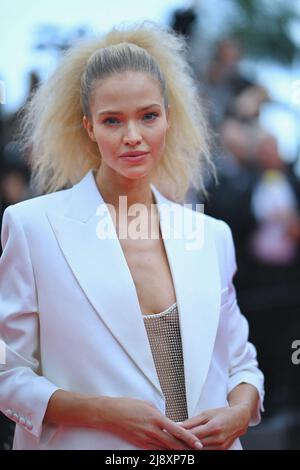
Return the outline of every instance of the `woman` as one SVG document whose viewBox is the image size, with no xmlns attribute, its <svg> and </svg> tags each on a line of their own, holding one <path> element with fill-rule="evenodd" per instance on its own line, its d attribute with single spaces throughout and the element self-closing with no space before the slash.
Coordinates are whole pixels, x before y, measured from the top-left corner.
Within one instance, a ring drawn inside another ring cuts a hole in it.
<svg viewBox="0 0 300 470">
<path fill-rule="evenodd" d="M 263 377 L 257 366 L 255 349 L 248 341 L 247 322 L 238 309 L 232 279 L 235 269 L 234 251 L 230 229 L 225 223 L 192 211 L 170 200 L 182 201 L 190 184 L 201 185 L 195 177 L 205 161 L 209 162 L 206 131 L 182 42 L 179 38 L 150 24 L 125 30 L 114 29 L 103 39 L 78 46 L 69 52 L 52 78 L 35 94 L 27 112 L 24 131 L 25 142 L 32 146 L 34 177 L 43 190 L 52 193 L 9 207 L 5 212 L 2 239 L 4 250 L 0 265 L 1 285 L 1 337 L 5 345 L 6 360 L 0 378 L 1 410 L 17 424 L 14 442 L 14 449 L 241 449 L 238 438 L 249 426 L 259 423 L 263 396 Z"/>
</svg>

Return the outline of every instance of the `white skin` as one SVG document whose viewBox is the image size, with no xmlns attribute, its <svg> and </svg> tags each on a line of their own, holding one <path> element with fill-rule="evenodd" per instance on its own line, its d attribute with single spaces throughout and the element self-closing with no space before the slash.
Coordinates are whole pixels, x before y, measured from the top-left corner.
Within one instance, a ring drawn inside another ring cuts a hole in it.
<svg viewBox="0 0 300 470">
<path fill-rule="evenodd" d="M 157 80 L 150 75 L 138 72 L 127 72 L 120 74 L 116 74 L 101 81 L 96 86 L 91 99 L 90 108 L 91 118 L 83 116 L 83 124 L 91 140 L 97 143 L 101 156 L 101 165 L 96 176 L 96 182 L 106 203 L 113 204 L 117 212 L 119 195 L 127 195 L 128 206 L 135 203 L 142 203 L 149 207 L 153 202 L 150 184 L 153 171 L 163 156 L 167 131 L 170 125 L 170 112 L 165 107 L 161 89 Z M 258 395 L 254 387 L 247 384 L 240 384 L 229 395 L 230 407 L 209 410 L 182 423 L 174 423 L 148 402 L 129 398 L 106 398 L 105 410 L 98 410 L 105 428 L 119 434 L 136 445 L 146 449 L 173 449 L 177 450 L 194 449 L 201 438 L 207 448 L 222 449 L 230 447 L 234 440 L 247 429 L 251 414 L 257 405 Z M 139 150 L 148 152 L 141 161 L 129 162 L 119 156 L 131 150 Z M 94 405 L 97 409 L 97 398 Z"/>
</svg>

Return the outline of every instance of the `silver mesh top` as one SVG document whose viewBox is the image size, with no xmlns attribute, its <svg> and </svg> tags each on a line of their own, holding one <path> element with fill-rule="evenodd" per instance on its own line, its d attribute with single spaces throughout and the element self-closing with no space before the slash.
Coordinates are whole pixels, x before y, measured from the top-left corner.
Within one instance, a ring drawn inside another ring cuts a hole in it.
<svg viewBox="0 0 300 470">
<path fill-rule="evenodd" d="M 188 417 L 186 399 L 183 356 L 181 339 L 179 318 L 177 304 L 175 303 L 163 312 L 156 314 L 143 314 L 143 318 L 149 341 L 157 373 L 164 396 L 166 400 L 166 416 L 177 423 L 186 420 Z"/>
</svg>

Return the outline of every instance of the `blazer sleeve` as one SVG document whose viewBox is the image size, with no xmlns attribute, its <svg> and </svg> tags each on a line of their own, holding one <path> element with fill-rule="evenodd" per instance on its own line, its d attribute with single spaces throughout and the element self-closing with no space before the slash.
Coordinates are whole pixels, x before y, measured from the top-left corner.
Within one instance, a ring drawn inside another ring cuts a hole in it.
<svg viewBox="0 0 300 470">
<path fill-rule="evenodd" d="M 58 388 L 39 373 L 39 329 L 38 306 L 34 276 L 29 247 L 21 220 L 16 206 L 9 206 L 4 213 L 2 232 L 2 241 L 3 253 L 0 259 L 0 344 L 1 349 L 0 360 L 0 410 L 7 416 L 39 439 L 42 431 L 42 423 L 49 399 Z"/>
<path fill-rule="evenodd" d="M 227 306 L 226 310 L 228 317 L 227 321 L 229 340 L 229 362 L 228 395 L 239 383 L 248 383 L 256 387 L 259 395 L 259 400 L 256 412 L 252 415 L 249 425 L 252 426 L 259 424 L 261 420 L 260 411 L 264 411 L 263 403 L 264 397 L 264 376 L 258 366 L 256 347 L 248 341 L 249 331 L 248 321 L 241 312 L 237 302 L 236 291 L 233 283 L 233 279 L 237 269 L 234 243 L 230 227 L 225 222 L 220 221 L 223 227 L 223 248 L 223 256 L 225 256 L 224 265 L 224 276 L 226 280 L 228 291 L 226 302 Z"/>
</svg>

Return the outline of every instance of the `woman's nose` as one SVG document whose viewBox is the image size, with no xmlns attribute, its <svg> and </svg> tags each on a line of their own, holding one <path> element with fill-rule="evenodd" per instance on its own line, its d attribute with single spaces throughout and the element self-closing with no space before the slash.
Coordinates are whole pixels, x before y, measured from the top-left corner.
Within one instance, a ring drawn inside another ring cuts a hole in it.
<svg viewBox="0 0 300 470">
<path fill-rule="evenodd" d="M 136 127 L 137 126 L 128 126 L 128 127 L 124 136 L 123 139 L 124 144 L 131 145 L 136 145 L 142 141 L 142 138 Z"/>
</svg>

